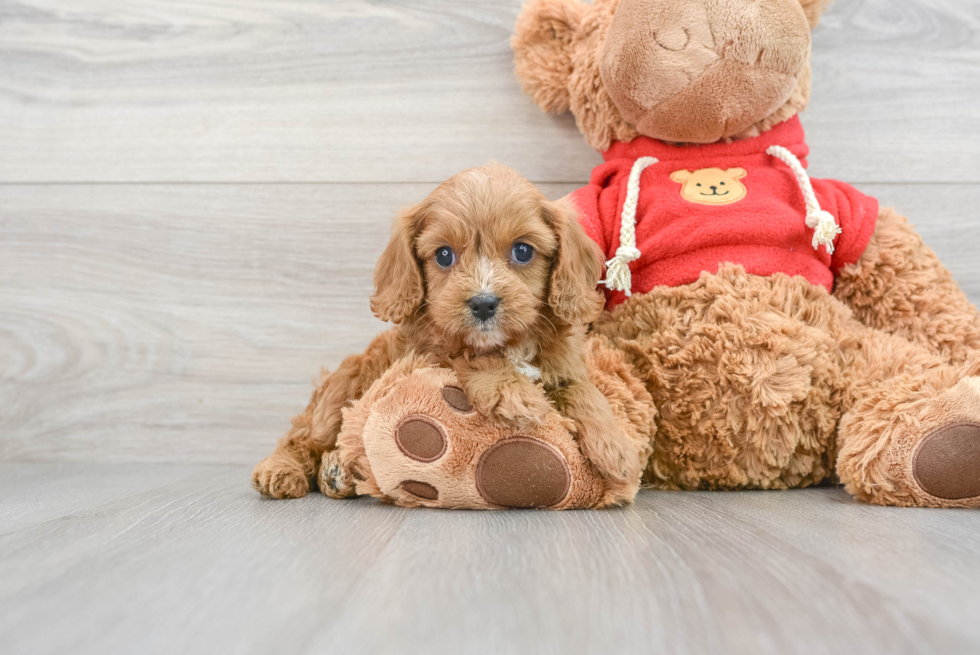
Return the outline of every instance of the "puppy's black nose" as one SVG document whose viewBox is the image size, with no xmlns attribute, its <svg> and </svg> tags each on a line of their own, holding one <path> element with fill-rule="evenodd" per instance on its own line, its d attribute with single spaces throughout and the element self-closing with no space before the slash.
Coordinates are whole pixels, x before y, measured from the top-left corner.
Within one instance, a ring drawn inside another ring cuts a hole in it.
<svg viewBox="0 0 980 655">
<path fill-rule="evenodd" d="M 474 317 L 481 321 L 486 321 L 493 317 L 499 304 L 499 299 L 495 294 L 484 293 L 473 297 L 468 300 L 468 304 Z"/>
</svg>

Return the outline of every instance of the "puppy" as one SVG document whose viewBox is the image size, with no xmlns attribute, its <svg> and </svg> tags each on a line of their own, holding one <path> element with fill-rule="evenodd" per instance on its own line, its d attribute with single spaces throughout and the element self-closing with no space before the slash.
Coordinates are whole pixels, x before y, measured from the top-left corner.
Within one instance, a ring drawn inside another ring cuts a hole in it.
<svg viewBox="0 0 980 655">
<path fill-rule="evenodd" d="M 549 202 L 534 186 L 510 168 L 495 164 L 461 172 L 440 185 L 428 198 L 397 216 L 388 246 L 376 265 L 372 312 L 398 327 L 376 337 L 364 354 L 347 358 L 337 371 L 324 377 L 305 413 L 293 419 L 293 428 L 282 438 L 275 452 L 255 468 L 252 485 L 264 494 L 278 498 L 303 496 L 313 484 L 322 453 L 332 448 L 340 429 L 342 406 L 360 397 L 393 363 L 410 352 L 423 354 L 453 369 L 474 407 L 493 422 L 518 429 L 541 424 L 552 407 L 566 417 L 583 454 L 609 482 L 611 496 L 629 497 L 642 469 L 635 447 L 617 427 L 608 401 L 588 379 L 585 361 L 585 326 L 598 317 L 605 301 L 596 288 L 604 263 L 600 249 L 582 230 L 570 201 Z"/>
</svg>

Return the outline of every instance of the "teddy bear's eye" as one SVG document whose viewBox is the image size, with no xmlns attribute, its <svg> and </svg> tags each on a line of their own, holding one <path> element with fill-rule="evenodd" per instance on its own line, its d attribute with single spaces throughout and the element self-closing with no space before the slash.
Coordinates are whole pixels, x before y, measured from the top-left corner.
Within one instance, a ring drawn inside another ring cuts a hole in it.
<svg viewBox="0 0 980 655">
<path fill-rule="evenodd" d="M 725 185 L 725 182 L 721 181 L 723 182 L 720 182 L 720 185 L 723 185 L 721 186 Z"/>
<path fill-rule="evenodd" d="M 442 268 L 446 268 L 452 265 L 455 261 L 455 255 L 452 249 L 447 246 L 445 246 L 438 249 L 435 254 L 436 263 Z"/>
<path fill-rule="evenodd" d="M 700 187 L 703 185 L 701 183 L 697 183 L 697 186 Z"/>
</svg>

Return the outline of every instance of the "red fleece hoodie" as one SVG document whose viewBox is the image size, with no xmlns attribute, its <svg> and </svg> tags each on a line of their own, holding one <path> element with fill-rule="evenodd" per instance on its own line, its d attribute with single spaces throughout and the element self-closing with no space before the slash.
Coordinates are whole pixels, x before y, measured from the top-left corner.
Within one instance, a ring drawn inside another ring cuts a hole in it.
<svg viewBox="0 0 980 655">
<path fill-rule="evenodd" d="M 694 282 L 703 271 L 715 272 L 725 261 L 743 266 L 748 273 L 765 276 L 779 272 L 806 277 L 810 282 L 832 290 L 835 273 L 843 266 L 858 260 L 871 238 L 878 213 L 878 202 L 846 184 L 833 180 L 810 180 L 821 209 L 832 214 L 842 231 L 835 239 L 832 257 L 824 246 L 815 250 L 811 242 L 814 232 L 805 222 L 806 210 L 802 188 L 788 165 L 765 151 L 772 145 L 783 146 L 795 155 L 805 168 L 808 151 L 800 121 L 795 116 L 756 138 L 701 146 L 674 146 L 642 136 L 630 142 L 617 142 L 603 155 L 605 162 L 594 169 L 588 186 L 574 192 L 573 198 L 581 211 L 583 227 L 611 259 L 619 246 L 621 220 L 631 168 L 639 157 L 654 157 L 660 160 L 640 173 L 636 221 L 636 247 L 643 253 L 630 265 L 633 293 L 646 292 L 658 285 L 677 286 Z M 607 309 L 625 301 L 625 292 L 607 290 Z"/>
</svg>

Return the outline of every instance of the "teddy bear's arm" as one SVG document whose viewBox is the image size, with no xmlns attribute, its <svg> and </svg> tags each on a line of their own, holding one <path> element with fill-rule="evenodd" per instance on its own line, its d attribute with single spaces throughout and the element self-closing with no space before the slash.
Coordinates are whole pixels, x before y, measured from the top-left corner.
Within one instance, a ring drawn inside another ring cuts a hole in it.
<svg viewBox="0 0 980 655">
<path fill-rule="evenodd" d="M 925 245 L 906 218 L 891 208 L 880 210 L 873 234 L 858 261 L 839 269 L 833 295 L 849 306 L 860 321 L 868 326 L 901 336 L 923 345 L 953 363 L 959 363 L 971 358 L 971 354 L 980 349 L 980 315 L 932 249 Z"/>
</svg>

